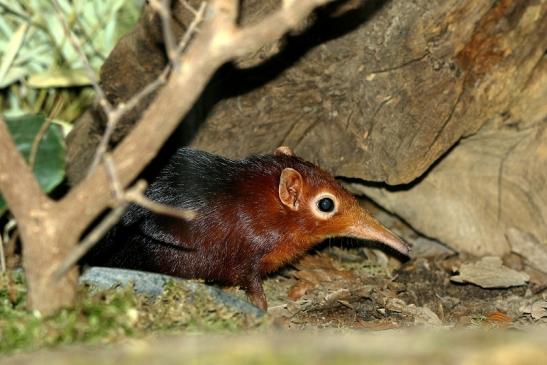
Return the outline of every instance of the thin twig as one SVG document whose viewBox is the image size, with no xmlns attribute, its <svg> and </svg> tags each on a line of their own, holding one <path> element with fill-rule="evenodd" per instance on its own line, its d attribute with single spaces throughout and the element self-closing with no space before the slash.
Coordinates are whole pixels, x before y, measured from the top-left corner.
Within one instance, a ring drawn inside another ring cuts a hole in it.
<svg viewBox="0 0 547 365">
<path fill-rule="evenodd" d="M 152 201 L 144 197 L 143 193 L 147 185 L 144 180 L 139 180 L 132 188 L 128 189 L 118 206 L 112 209 L 107 215 L 65 258 L 61 264 L 54 270 L 50 277 L 55 281 L 61 279 L 70 269 L 74 265 L 118 222 L 130 203 L 134 203 L 159 214 L 166 215 L 187 220 L 193 220 L 196 214 L 194 211 L 175 208 Z"/>
<path fill-rule="evenodd" d="M 156 0 L 150 3 L 160 15 L 164 29 L 164 38 L 167 34 L 165 40 L 168 56 L 171 62 L 169 63 L 155 80 L 129 99 L 127 102 L 123 102 L 117 105 L 113 110 L 105 111 L 107 121 L 105 130 L 97 148 L 93 161 L 88 170 L 88 174 L 97 167 L 107 149 L 112 135 L 117 124 L 123 115 L 137 106 L 142 99 L 154 91 L 166 82 L 172 64 L 178 67 L 178 60 L 196 31 L 199 24 L 203 19 L 206 7 L 206 3 L 202 3 L 198 12 L 176 48 L 169 52 L 170 42 L 174 42 L 172 35 L 170 22 L 171 16 L 170 8 L 164 8 L 165 2 L 158 3 L 159 0 Z M 172 52 L 171 56 L 168 55 Z"/>
<path fill-rule="evenodd" d="M 116 200 L 133 203 L 138 205 L 160 215 L 166 215 L 185 220 L 191 220 L 195 218 L 196 213 L 192 210 L 176 208 L 171 206 L 159 203 L 148 199 L 143 193 L 147 185 L 146 181 L 140 180 L 136 183 L 142 188 L 129 190 L 125 193 L 123 192 L 113 160 L 109 154 L 105 154 L 104 159 L 105 165 Z"/>
<path fill-rule="evenodd" d="M 195 16 L 197 16 L 197 12 L 195 8 L 190 5 L 187 1 L 183 0 L 178 0 L 179 2 L 180 3 Z M 203 3 L 202 4 L 203 6 Z"/>
<path fill-rule="evenodd" d="M 69 27 L 62 9 L 58 1 L 59 0 L 52 0 L 53 5 L 55 9 L 57 16 L 63 27 L 66 36 L 73 47 L 77 53 L 83 63 L 88 77 L 99 98 L 99 102 L 107 114 L 111 112 L 112 106 L 109 102 L 103 90 L 99 85 L 97 77 L 94 70 L 91 66 L 87 57 L 83 51 L 78 39 L 74 35 L 71 31 Z"/>
<path fill-rule="evenodd" d="M 107 170 L 108 175 L 110 179 L 110 184 L 112 187 L 114 195 L 117 200 L 121 200 L 123 197 L 123 190 L 119 181 L 115 167 L 111 157 L 109 154 L 105 154 L 104 158 L 105 166 Z"/>
<path fill-rule="evenodd" d="M 145 188 L 129 190 L 124 193 L 122 189 L 114 163 L 110 155 L 106 154 L 104 159 L 105 164 L 116 199 L 136 204 L 157 214 L 170 216 L 187 220 L 191 220 L 195 218 L 196 213 L 191 210 L 178 208 L 156 202 L 147 198 L 143 193 L 147 185 L 147 184 L 144 180 L 140 180 L 136 183 Z"/>
<path fill-rule="evenodd" d="M 137 106 L 143 98 L 155 91 L 159 87 L 165 83 L 171 67 L 165 67 L 158 77 L 154 81 L 150 83 L 133 96 L 126 102 L 121 103 L 117 105 L 117 109 L 120 109 L 120 113 L 125 113 L 131 110 Z"/>
<path fill-rule="evenodd" d="M 199 9 L 194 13 L 195 15 L 193 20 L 179 43 L 177 47 L 176 52 L 177 57 L 173 62 L 173 67 L 178 69 L 180 57 L 182 55 L 193 36 L 197 31 L 197 27 L 203 20 L 205 12 L 207 6 L 206 2 L 201 2 Z"/>
<path fill-rule="evenodd" d="M 47 130 L 54 120 L 50 118 L 46 118 L 45 122 L 43 123 L 35 137 L 31 146 L 31 148 L 29 158 L 29 164 L 31 169 L 33 169 L 35 164 L 39 146 Z"/>
<path fill-rule="evenodd" d="M 113 108 L 113 107 L 108 100 L 104 91 L 100 86 L 95 72 L 91 66 L 87 57 L 83 51 L 79 41 L 70 30 L 64 14 L 58 0 L 52 0 L 57 16 L 63 27 L 66 36 L 73 47 L 75 49 L 83 64 L 87 75 L 99 99 L 99 104 L 102 108 L 106 116 L 107 121 L 104 135 L 100 142 L 91 165 L 88 171 L 90 172 L 94 170 L 101 160 L 108 147 L 108 143 L 116 125 L 122 114 L 119 108 Z"/>
<path fill-rule="evenodd" d="M 117 167 L 120 183 L 124 186 L 128 185 L 153 157 L 195 102 L 214 72 L 225 62 L 257 49 L 263 45 L 278 39 L 308 16 L 315 7 L 325 4 L 333 0 L 304 0 L 294 1 L 285 7 L 275 11 L 260 22 L 240 29 L 236 28 L 237 34 L 232 33 L 237 24 L 228 22 L 225 18 L 221 22 L 216 21 L 217 16 L 222 17 L 221 10 L 225 0 L 207 1 L 207 15 L 202 24 L 199 36 L 194 39 L 186 50 L 179 71 L 170 73 L 168 80 L 152 103 L 148 106 L 130 132 L 116 147 L 112 154 Z M 93 173 L 88 175 L 84 180 L 70 191 L 59 203 L 67 208 L 76 201 L 86 206 L 85 210 L 68 211 L 69 215 L 77 214 L 79 218 L 77 222 L 81 227 L 90 223 L 104 208 L 105 204 L 111 204 L 112 197 L 104 194 L 104 186 L 108 184 L 109 179 L 104 169 L 95 169 Z"/>
<path fill-rule="evenodd" d="M 153 92 L 158 88 L 165 83 L 170 70 L 170 65 L 168 65 L 156 79 L 141 90 L 126 102 L 121 102 L 110 112 L 106 114 L 107 120 L 106 127 L 100 142 L 96 150 L 93 161 L 88 170 L 88 175 L 96 168 L 107 151 L 110 140 L 117 124 L 123 115 L 137 106 L 143 98 Z"/>
<path fill-rule="evenodd" d="M 6 273 L 6 260 L 4 250 L 4 243 L 2 238 L 0 235 L 0 272 L 4 273 L 5 271 Z"/>
<path fill-rule="evenodd" d="M 51 275 L 51 279 L 55 281 L 59 280 L 91 249 L 106 233 L 112 227 L 119 221 L 129 204 L 128 202 L 123 202 L 111 211 L 65 258 L 63 261 Z"/>
<path fill-rule="evenodd" d="M 50 277 L 52 280 L 57 281 L 61 279 L 98 241 L 119 221 L 130 203 L 129 201 L 121 201 L 117 207 L 113 208 L 101 222 L 73 249 L 57 267 L 53 272 Z M 133 187 L 128 190 L 128 193 L 133 192 L 141 192 L 145 190 L 146 184 L 139 180 Z"/>
<path fill-rule="evenodd" d="M 119 120 L 123 114 L 117 107 L 115 110 L 108 113 L 106 113 L 107 119 L 105 130 L 102 137 L 100 142 L 96 150 L 93 161 L 90 166 L 88 170 L 88 174 L 95 170 L 101 161 L 104 155 L 107 151 L 110 139 Z"/>
<path fill-rule="evenodd" d="M 172 28 L 171 7 L 171 0 L 151 0 L 150 5 L 159 15 L 161 20 L 163 36 L 167 55 L 167 56 L 171 64 L 175 58 L 176 54 L 175 39 Z"/>
<path fill-rule="evenodd" d="M 178 208 L 156 202 L 147 198 L 141 193 L 128 191 L 125 195 L 126 200 L 149 210 L 157 214 L 170 216 L 176 218 L 180 218 L 188 221 L 194 219 L 196 215 L 196 212 L 191 210 Z"/>
</svg>

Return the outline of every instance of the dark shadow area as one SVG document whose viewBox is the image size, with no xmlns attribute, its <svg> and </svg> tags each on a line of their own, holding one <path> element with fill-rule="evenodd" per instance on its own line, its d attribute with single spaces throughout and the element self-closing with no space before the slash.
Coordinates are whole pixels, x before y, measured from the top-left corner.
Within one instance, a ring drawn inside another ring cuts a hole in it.
<svg viewBox="0 0 547 365">
<path fill-rule="evenodd" d="M 223 97 L 227 98 L 241 95 L 260 87 L 273 80 L 317 46 L 345 35 L 353 31 L 373 17 L 373 16 L 391 0 L 371 0 L 367 1 L 360 1 L 360 5 L 339 15 L 334 16 L 341 6 L 349 1 L 336 1 L 315 11 L 315 22 L 302 33 L 285 37 L 282 50 L 277 54 L 256 66 L 244 69 L 238 69 L 233 64 L 227 65 Z"/>
<path fill-rule="evenodd" d="M 358 6 L 339 15 L 334 16 L 341 6 L 349 2 L 345 0 L 335 2 L 316 10 L 314 23 L 301 34 L 287 36 L 284 40 L 284 45 L 281 51 L 273 57 L 254 67 L 239 70 L 233 63 L 226 64 L 217 71 L 196 103 L 177 129 L 169 139 L 158 155 L 150 164 L 146 170 L 144 176 L 154 176 L 178 147 L 190 144 L 199 129 L 211 113 L 217 103 L 221 100 L 241 95 L 263 86 L 276 78 L 314 48 L 326 42 L 340 37 L 354 30 L 372 17 L 391 0 L 378 0 L 360 1 Z"/>
<path fill-rule="evenodd" d="M 392 248 L 378 241 L 364 240 L 346 237 L 337 237 L 328 239 L 313 247 L 313 251 L 321 251 L 329 247 L 352 248 L 358 247 L 362 247 L 381 250 L 388 255 L 394 257 L 398 260 L 404 263 L 410 260 L 410 257 L 404 255 Z M 364 256 L 363 259 L 367 259 Z"/>
<path fill-rule="evenodd" d="M 422 182 L 440 162 L 446 158 L 459 144 L 460 140 L 459 140 L 448 149 L 432 163 L 424 173 L 409 183 L 405 184 L 394 185 L 390 185 L 384 182 L 372 181 L 368 181 L 358 178 L 352 178 L 341 176 L 336 176 L 336 179 L 346 183 L 357 183 L 364 186 L 376 188 L 381 188 L 391 192 L 406 191 L 411 189 Z"/>
</svg>

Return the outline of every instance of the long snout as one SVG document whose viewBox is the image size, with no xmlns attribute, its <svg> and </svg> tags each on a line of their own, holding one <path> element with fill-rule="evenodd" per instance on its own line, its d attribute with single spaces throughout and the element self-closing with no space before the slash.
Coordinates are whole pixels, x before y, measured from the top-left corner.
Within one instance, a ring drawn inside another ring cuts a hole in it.
<svg viewBox="0 0 547 365">
<path fill-rule="evenodd" d="M 347 232 L 348 236 L 359 239 L 371 240 L 380 242 L 407 256 L 408 256 L 411 250 L 411 246 L 389 230 L 377 220 L 365 212 L 361 212 L 361 217 L 354 224 L 349 227 Z"/>
</svg>

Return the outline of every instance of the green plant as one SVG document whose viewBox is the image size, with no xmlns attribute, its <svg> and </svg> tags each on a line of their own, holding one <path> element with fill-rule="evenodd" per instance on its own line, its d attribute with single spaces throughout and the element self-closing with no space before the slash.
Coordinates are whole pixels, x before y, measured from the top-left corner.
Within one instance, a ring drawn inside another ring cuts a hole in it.
<svg viewBox="0 0 547 365">
<path fill-rule="evenodd" d="M 92 102 L 93 91 L 88 87 L 90 81 L 84 69 L 84 63 L 66 36 L 63 26 L 51 2 L 40 0 L 18 0 L 14 1 L 0 0 L 0 108 L 8 115 L 16 115 L 42 112 L 48 116 L 70 122 L 77 118 Z M 136 23 L 143 0 L 58 0 L 70 29 L 79 41 L 91 67 L 97 71 L 121 35 L 128 31 Z"/>
<path fill-rule="evenodd" d="M 111 342 L 131 336 L 141 337 L 159 331 L 165 333 L 215 333 L 236 331 L 257 328 L 268 324 L 267 318 L 263 317 L 258 318 L 240 313 L 218 302 L 205 291 L 190 291 L 185 286 L 175 282 L 169 283 L 159 297 L 151 298 L 135 293 L 132 286 L 101 291 L 81 286 L 74 307 L 62 309 L 53 316 L 46 317 L 26 310 L 27 290 L 22 271 L 10 271 L 0 275 L 0 355 L 24 349 L 36 349 L 41 347 L 82 342 L 90 343 Z"/>
<path fill-rule="evenodd" d="M 41 114 L 37 115 L 26 115 L 18 117 L 5 118 L 5 121 L 11 133 L 19 152 L 24 156 L 27 161 L 32 160 L 33 170 L 36 177 L 40 185 L 45 192 L 51 192 L 64 178 L 64 164 L 65 148 L 62 134 L 59 126 L 52 124 L 46 124 L 46 118 Z M 0 215 L 5 211 L 6 205 L 0 194 Z M 40 133 L 39 144 L 36 145 L 36 151 L 32 151 L 36 138 Z"/>
</svg>

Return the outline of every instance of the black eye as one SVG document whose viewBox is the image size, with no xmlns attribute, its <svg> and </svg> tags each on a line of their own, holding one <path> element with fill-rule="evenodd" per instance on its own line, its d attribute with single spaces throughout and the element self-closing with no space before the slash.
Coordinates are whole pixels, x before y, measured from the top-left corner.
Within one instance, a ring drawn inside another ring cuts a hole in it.
<svg viewBox="0 0 547 365">
<path fill-rule="evenodd" d="M 318 207 L 320 211 L 325 212 L 331 212 L 333 211 L 335 206 L 334 201 L 330 198 L 323 198 L 318 201 Z"/>
</svg>

